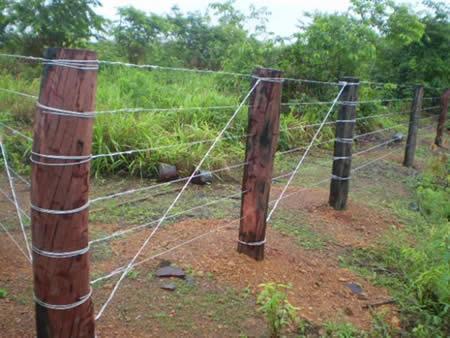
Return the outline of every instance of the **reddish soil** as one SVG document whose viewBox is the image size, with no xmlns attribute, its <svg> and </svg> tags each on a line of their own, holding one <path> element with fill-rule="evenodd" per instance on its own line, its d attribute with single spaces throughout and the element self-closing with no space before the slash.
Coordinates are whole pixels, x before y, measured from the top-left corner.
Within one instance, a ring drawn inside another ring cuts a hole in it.
<svg viewBox="0 0 450 338">
<path fill-rule="evenodd" d="M 208 274 L 214 275 L 214 282 L 219 286 L 231 286 L 239 290 L 249 287 L 254 295 L 261 283 L 274 282 L 290 284 L 289 297 L 292 304 L 298 307 L 300 316 L 316 324 L 321 324 L 327 321 L 347 321 L 362 329 L 370 329 L 372 322 L 372 316 L 366 305 L 389 299 L 386 289 L 375 287 L 346 269 L 339 267 L 338 252 L 335 245 L 329 245 L 325 250 L 307 250 L 298 246 L 292 238 L 269 228 L 265 261 L 257 262 L 236 252 L 237 224 L 233 224 L 144 264 L 137 269 L 144 274 L 154 270 L 161 260 L 168 260 L 181 267 L 193 270 L 196 277 L 200 280 L 206 279 Z M 361 247 L 373 242 L 381 233 L 395 222 L 391 217 L 378 214 L 370 209 L 352 201 L 347 211 L 337 212 L 326 206 L 327 191 L 318 189 L 311 189 L 287 199 L 281 204 L 281 208 L 300 210 L 317 232 L 329 235 L 340 246 Z M 0 286 L 8 291 L 9 295 L 6 299 L 0 299 L 0 337 L 32 337 L 34 329 L 30 269 L 29 265 L 5 235 L 0 234 L 0 263 L 2 267 Z M 147 337 L 164 335 L 193 337 L 189 331 L 168 333 L 160 328 L 158 319 L 148 319 L 144 326 L 138 319 L 149 305 L 136 296 L 144 290 L 156 300 L 163 292 L 158 288 L 138 280 L 126 279 L 116 297 L 98 324 L 98 337 L 121 337 L 128 335 L 135 337 Z M 227 223 L 223 220 L 187 220 L 166 227 L 157 232 L 142 257 L 148 257 Z M 147 229 L 112 242 L 105 257 L 96 259 L 93 265 L 93 272 L 97 275 L 102 275 L 128 262 L 137 249 L 151 230 Z M 97 310 L 104 301 L 117 279 L 111 279 L 93 293 Z M 247 333 L 257 336 L 261 335 L 261 320 L 251 318 L 244 325 Z M 225 331 L 215 326 L 205 326 L 202 331 L 209 336 L 229 336 Z M 95 224 L 90 228 L 111 234 L 118 226 Z M 347 286 L 349 282 L 358 283 L 364 291 L 362 295 L 353 294 Z M 388 305 L 382 307 L 389 312 L 393 323 L 398 321 L 393 307 Z M 179 320 L 186 320 L 185 316 L 194 316 L 199 314 L 181 313 Z M 127 320 L 123 320 L 123 307 L 127 307 Z M 202 322 L 201 315 L 196 321 Z"/>
</svg>

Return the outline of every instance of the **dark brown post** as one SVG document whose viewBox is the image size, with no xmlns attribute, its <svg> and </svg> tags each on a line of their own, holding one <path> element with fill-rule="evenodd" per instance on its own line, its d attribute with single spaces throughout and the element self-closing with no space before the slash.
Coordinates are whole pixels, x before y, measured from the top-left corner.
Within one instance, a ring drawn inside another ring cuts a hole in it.
<svg viewBox="0 0 450 338">
<path fill-rule="evenodd" d="M 440 105 L 440 109 L 441 109 L 439 118 L 438 123 L 436 136 L 435 140 L 435 144 L 440 147 L 442 147 L 444 142 L 443 137 L 444 132 L 447 119 L 448 110 L 450 94 L 450 89 L 446 89 L 442 95 L 441 98 Z"/>
<path fill-rule="evenodd" d="M 280 116 L 282 83 L 275 80 L 262 80 L 257 86 L 251 96 L 250 101 L 248 124 L 248 132 L 245 161 L 249 164 L 245 166 L 242 186 L 243 194 L 241 205 L 241 217 L 237 252 L 243 253 L 257 260 L 262 260 L 264 256 L 264 247 L 266 232 L 266 222 L 272 177 L 274 157 L 278 141 Z M 257 78 L 280 78 L 283 74 L 277 70 L 259 68 L 254 71 L 255 77 L 252 88 Z"/>
<path fill-rule="evenodd" d="M 405 150 L 405 155 L 403 165 L 407 167 L 412 167 L 414 160 L 415 155 L 416 143 L 418 128 L 418 124 L 422 108 L 422 104 L 424 92 L 423 86 L 417 86 L 415 89 L 414 98 L 412 104 L 410 115 L 409 126 L 407 140 Z"/>
<path fill-rule="evenodd" d="M 96 81 L 97 81 L 96 62 L 88 62 L 58 61 L 58 59 L 75 60 L 96 60 L 96 53 L 84 50 L 62 49 L 51 48 L 46 51 L 45 59 L 55 60 L 47 63 L 44 68 L 34 128 L 34 133 L 31 201 L 34 290 L 36 317 L 37 337 L 95 337 L 94 312 L 91 297 L 88 244 L 88 197 L 93 120 L 91 112 L 95 109 Z"/>
<path fill-rule="evenodd" d="M 348 196 L 351 170 L 352 154 L 352 148 L 354 133 L 356 114 L 356 108 L 358 97 L 358 93 L 359 79 L 352 77 L 344 77 L 341 81 L 348 83 L 340 97 L 341 105 L 336 122 L 336 139 L 334 145 L 334 151 L 331 182 L 330 187 L 329 203 L 335 210 L 342 210 L 346 208 Z"/>
</svg>

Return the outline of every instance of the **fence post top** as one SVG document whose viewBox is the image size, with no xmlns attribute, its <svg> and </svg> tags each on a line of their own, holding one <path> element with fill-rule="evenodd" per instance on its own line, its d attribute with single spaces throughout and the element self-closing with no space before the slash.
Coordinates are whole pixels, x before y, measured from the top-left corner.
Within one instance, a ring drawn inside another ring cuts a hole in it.
<svg viewBox="0 0 450 338">
<path fill-rule="evenodd" d="M 343 76 L 339 78 L 340 81 L 347 82 L 349 85 L 359 83 L 360 81 L 358 77 L 352 76 Z"/>
<path fill-rule="evenodd" d="M 44 54 L 44 59 L 56 59 L 60 56 L 64 56 L 64 58 L 76 59 L 95 60 L 97 59 L 97 53 L 94 51 L 86 49 L 63 48 L 57 47 L 51 47 L 45 49 Z M 85 58 L 81 58 L 82 55 Z"/>
<path fill-rule="evenodd" d="M 283 73 L 281 70 L 273 69 L 272 68 L 256 67 L 253 72 L 253 75 L 260 77 L 274 78 L 281 77 Z"/>
</svg>

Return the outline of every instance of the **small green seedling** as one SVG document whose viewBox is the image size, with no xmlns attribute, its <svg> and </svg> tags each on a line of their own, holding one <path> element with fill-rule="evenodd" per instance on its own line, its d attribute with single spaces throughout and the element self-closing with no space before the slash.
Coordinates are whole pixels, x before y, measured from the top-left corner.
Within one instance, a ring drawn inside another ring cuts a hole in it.
<svg viewBox="0 0 450 338">
<path fill-rule="evenodd" d="M 8 294 L 6 290 L 2 288 L 0 288 L 0 299 L 2 299 L 6 298 L 6 297 Z"/>
<path fill-rule="evenodd" d="M 287 299 L 286 290 L 290 288 L 290 286 L 276 283 L 267 283 L 259 285 L 262 289 L 261 293 L 257 296 L 257 302 L 260 306 L 259 310 L 264 314 L 269 324 L 270 332 L 272 338 L 279 337 L 283 329 L 293 324 L 297 321 L 297 311 L 298 309 L 291 305 Z"/>
</svg>

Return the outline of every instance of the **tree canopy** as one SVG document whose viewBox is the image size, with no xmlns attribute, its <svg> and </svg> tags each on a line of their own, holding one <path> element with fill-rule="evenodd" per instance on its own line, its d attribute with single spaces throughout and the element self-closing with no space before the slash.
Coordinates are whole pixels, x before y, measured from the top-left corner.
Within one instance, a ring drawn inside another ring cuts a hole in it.
<svg viewBox="0 0 450 338">
<path fill-rule="evenodd" d="M 107 56 L 135 63 L 148 63 L 250 72 L 255 66 L 278 67 L 291 76 L 310 77 L 325 80 L 334 80 L 344 75 L 352 75 L 379 81 L 427 83 L 434 86 L 447 86 L 449 77 L 450 33 L 449 6 L 443 2 L 434 0 L 423 0 L 423 9 L 419 10 L 392 0 L 352 0 L 348 11 L 329 14 L 320 12 L 306 13 L 303 22 L 299 22 L 298 32 L 291 37 L 278 37 L 268 31 L 266 25 L 271 16 L 266 8 L 251 7 L 248 13 L 243 13 L 236 8 L 234 0 L 211 2 L 203 12 L 183 12 L 175 6 L 168 14 L 147 13 L 133 7 L 122 7 L 118 9 L 118 19 L 112 22 L 96 14 L 95 9 L 102 4 L 97 0 L 0 0 L 0 48 L 7 51 L 20 52 L 33 55 L 41 55 L 44 48 L 52 46 L 67 47 L 88 47 L 98 51 L 101 56 Z"/>
</svg>

